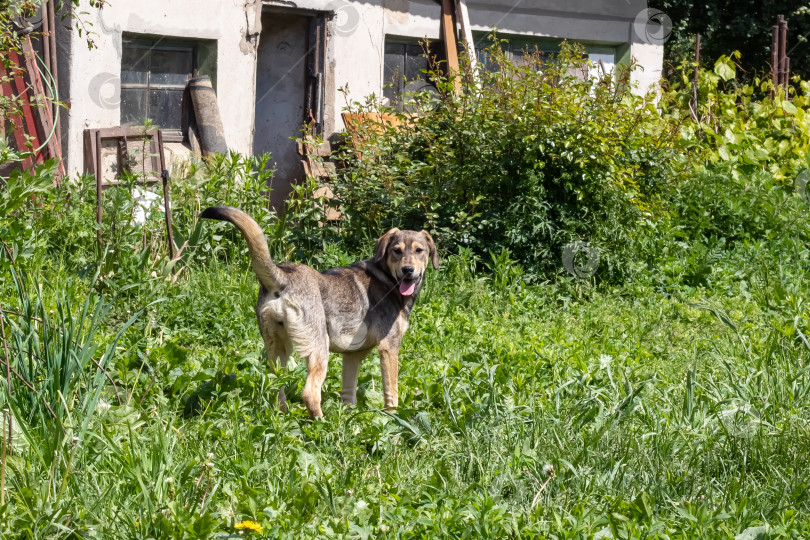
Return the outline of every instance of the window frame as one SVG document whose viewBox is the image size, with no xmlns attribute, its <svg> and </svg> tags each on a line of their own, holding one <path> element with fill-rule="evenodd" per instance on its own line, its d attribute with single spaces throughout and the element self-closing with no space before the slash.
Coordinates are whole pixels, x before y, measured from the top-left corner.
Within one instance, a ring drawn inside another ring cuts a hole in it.
<svg viewBox="0 0 810 540">
<path fill-rule="evenodd" d="M 404 72 L 395 81 L 387 77 L 386 57 L 388 54 L 388 45 L 404 47 L 404 53 L 401 64 L 407 72 L 407 66 L 408 58 L 416 57 L 425 60 L 425 69 L 430 69 L 430 65 L 428 59 L 423 56 L 425 52 L 419 39 L 404 37 L 393 35 L 385 35 L 384 42 L 382 69 L 382 89 L 381 94 L 390 101 L 389 106 L 394 109 L 401 112 L 405 110 L 406 104 L 402 97 L 405 90 L 405 85 L 416 80 L 423 81 L 427 84 L 435 88 L 434 82 L 428 79 L 425 73 L 420 72 L 420 78 L 407 81 Z M 394 97 L 385 96 L 387 88 L 393 81 L 395 85 L 392 89 Z M 415 47 L 420 51 L 418 55 L 409 55 L 408 50 Z M 436 54 L 431 49 L 434 47 L 429 47 L 428 54 Z M 435 43 L 431 41 L 431 46 Z"/>
<path fill-rule="evenodd" d="M 560 51 L 560 45 L 564 39 L 510 34 L 506 35 L 497 34 L 497 39 L 506 41 L 502 49 L 510 63 L 523 56 L 525 51 L 530 53 L 538 52 L 543 55 L 544 60 L 553 62 Z M 618 45 L 612 44 L 590 43 L 582 43 L 585 49 L 583 59 L 597 62 L 601 58 L 609 55 L 613 58 L 608 62 L 603 61 L 603 65 L 607 74 L 611 74 L 618 64 Z M 477 53 L 478 59 L 484 66 L 488 66 L 488 60 L 486 56 L 486 48 L 478 46 Z M 480 44 L 489 38 L 490 33 L 481 32 L 474 34 L 476 43 Z M 600 68 L 592 68 L 583 76 L 600 78 Z"/>
<path fill-rule="evenodd" d="M 126 89 L 146 91 L 145 110 L 146 118 L 149 118 L 150 94 L 151 90 L 167 90 L 182 91 L 186 89 L 188 79 L 196 77 L 198 72 L 198 51 L 199 45 L 196 41 L 179 39 L 163 36 L 124 35 L 122 45 L 122 52 L 121 71 L 123 71 L 123 49 L 142 49 L 149 52 L 148 57 L 148 63 L 146 67 L 146 83 L 125 83 L 121 79 L 120 88 L 122 93 Z M 181 85 L 173 84 L 152 84 L 152 71 L 151 67 L 153 51 L 180 52 L 190 53 L 191 63 L 191 71 L 187 74 L 188 78 L 185 84 Z M 163 134 L 164 140 L 171 142 L 183 142 L 184 136 L 181 129 L 168 129 L 158 124 Z M 119 121 L 123 127 L 123 99 L 119 111 Z M 183 105 L 181 100 L 180 114 L 181 126 Z"/>
</svg>

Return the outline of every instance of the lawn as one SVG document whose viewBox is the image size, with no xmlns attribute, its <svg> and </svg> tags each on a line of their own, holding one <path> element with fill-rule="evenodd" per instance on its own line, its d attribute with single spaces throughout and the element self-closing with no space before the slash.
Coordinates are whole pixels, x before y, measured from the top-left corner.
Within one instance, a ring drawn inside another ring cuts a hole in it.
<svg viewBox="0 0 810 540">
<path fill-rule="evenodd" d="M 470 253 L 447 257 L 421 293 L 401 354 L 400 408 L 395 415 L 383 412 L 379 365 L 374 355 L 362 365 L 358 407 L 348 409 L 339 403 L 339 357 L 334 356 L 325 388 L 324 421 L 311 421 L 299 399 L 305 370 L 300 360 L 279 379 L 266 370 L 253 311 L 257 285 L 244 260 L 195 266 L 173 285 L 158 277 L 135 288 L 159 293 L 160 302 L 147 306 L 109 354 L 110 380 L 91 369 L 53 394 L 70 406 L 55 408 L 60 418 L 16 418 L 14 452 L 6 461 L 8 497 L 4 535 L 158 538 L 224 537 L 253 521 L 267 538 L 403 537 L 710 538 L 768 531 L 769 538 L 809 535 L 807 492 L 810 376 L 804 366 L 809 346 L 800 331 L 806 283 L 803 266 L 779 276 L 778 260 L 739 265 L 746 253 L 735 252 L 713 271 L 708 286 L 669 291 L 647 284 L 610 288 L 571 278 L 533 286 L 476 272 Z M 4 306 L 31 316 L 6 316 L 6 324 L 22 334 L 40 316 L 56 327 L 78 315 L 80 298 L 89 297 L 90 314 L 101 298 L 91 293 L 92 274 L 82 278 L 58 261 L 40 259 L 26 274 L 27 306 L 5 295 Z M 113 301 L 108 315 L 99 314 L 100 343 L 107 343 L 133 312 L 150 300 L 128 290 Z M 292 407 L 286 416 L 274 407 L 275 389 L 286 383 Z M 70 343 L 26 344 L 55 361 Z M 14 391 L 20 403 L 36 408 L 34 393 L 18 385 Z M 764 279 L 763 267 L 777 274 Z"/>
<path fill-rule="evenodd" d="M 332 156 L 339 165 L 331 181 L 343 218 L 328 224 L 312 180 L 297 186 L 282 215 L 267 210 L 270 156 L 219 155 L 172 173 L 172 215 L 179 256 L 169 261 L 162 217 L 153 211 L 143 227 L 135 222 L 132 189 L 143 180 L 129 173 L 103 196 L 102 246 L 96 246 L 94 181 L 80 177 L 55 187 L 53 163 L 5 179 L 0 194 L 0 300 L 3 342 L 0 408 L 12 416 L 13 437 L 0 462 L 0 538 L 565 538 L 752 539 L 810 537 L 810 339 L 810 230 L 806 184 L 810 138 L 810 83 L 797 81 L 789 103 L 765 81 L 753 86 L 734 81 L 735 55 L 719 58 L 713 71 L 699 69 L 699 108 L 690 110 L 692 65 L 659 95 L 635 96 L 620 81 L 571 80 L 564 53 L 551 66 L 502 64 L 476 85 L 395 127 L 371 126 Z M 390 227 L 429 229 L 443 257 L 418 298 L 400 356 L 399 409 L 384 411 L 376 352 L 361 367 L 357 407 L 340 405 L 340 357 L 333 357 L 324 391 L 324 420 L 311 421 L 300 399 L 306 371 L 301 357 L 276 376 L 267 367 L 254 313 L 258 284 L 248 264 L 245 242 L 228 224 L 199 221 L 199 211 L 216 203 L 238 206 L 257 218 L 275 260 L 305 262 L 323 270 L 371 255 L 375 239 Z M 571 274 L 562 261 L 570 245 L 584 242 L 601 253 L 599 266 Z M 283 385 L 291 405 L 287 415 L 278 411 L 275 395 Z M 23 159 L 0 140 L 0 162 Z M 380 108 L 372 100 L 349 107 L 364 114 Z"/>
</svg>

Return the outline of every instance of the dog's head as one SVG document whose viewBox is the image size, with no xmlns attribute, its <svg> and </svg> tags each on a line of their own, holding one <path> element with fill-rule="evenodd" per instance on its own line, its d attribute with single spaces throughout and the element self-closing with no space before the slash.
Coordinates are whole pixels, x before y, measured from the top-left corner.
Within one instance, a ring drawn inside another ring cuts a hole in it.
<svg viewBox="0 0 810 540">
<path fill-rule="evenodd" d="M 423 230 L 419 232 L 394 228 L 390 230 L 378 239 L 373 260 L 386 268 L 399 285 L 400 294 L 404 296 L 411 296 L 420 290 L 428 264 L 432 262 L 434 269 L 438 269 L 438 256 L 435 244 L 430 234 Z"/>
</svg>

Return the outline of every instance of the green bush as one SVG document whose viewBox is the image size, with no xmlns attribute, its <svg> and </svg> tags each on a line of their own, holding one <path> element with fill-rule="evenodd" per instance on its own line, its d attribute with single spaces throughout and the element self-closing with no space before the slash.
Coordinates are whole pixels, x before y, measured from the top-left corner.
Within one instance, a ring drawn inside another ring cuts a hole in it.
<svg viewBox="0 0 810 540">
<path fill-rule="evenodd" d="M 506 249 L 525 268 L 528 280 L 560 272 L 562 247 L 574 240 L 585 240 L 602 250 L 603 278 L 620 278 L 645 214 L 659 213 L 661 189 L 685 168 L 689 154 L 679 147 L 678 124 L 670 115 L 660 115 L 652 95 L 640 96 L 630 93 L 627 70 L 620 70 L 614 81 L 607 77 L 583 79 L 576 74 L 587 68 L 580 49 L 565 44 L 555 61 L 545 61 L 537 54 L 528 54 L 525 65 L 510 64 L 496 46 L 489 50 L 494 69 L 478 69 L 475 83 L 467 81 L 458 98 L 450 94 L 451 81 L 440 79 L 439 86 L 446 96 L 437 102 L 422 96 L 413 97 L 421 114 L 413 116 L 380 107 L 373 99 L 364 104 L 352 103 L 350 113 L 385 113 L 396 119 L 391 123 L 362 122 L 356 125 L 351 142 L 340 155 L 343 165 L 333 186 L 346 215 L 345 225 L 350 238 L 396 226 L 434 231 L 445 252 L 468 246 L 483 258 Z"/>
<path fill-rule="evenodd" d="M 753 78 L 752 85 L 737 82 L 735 61 L 740 54 L 736 52 L 728 56 L 719 57 L 712 70 L 700 69 L 698 79 L 698 106 L 694 114 L 690 107 L 694 66 L 684 63 L 680 66 L 680 76 L 662 95 L 660 106 L 664 113 L 683 125 L 680 134 L 683 145 L 697 149 L 708 160 L 704 163 L 697 161 L 692 165 L 700 170 L 705 164 L 723 165 L 736 180 L 745 181 L 749 175 L 765 170 L 784 183 L 792 184 L 796 174 L 807 166 L 807 157 L 810 152 L 810 126 L 807 109 L 810 104 L 810 83 L 794 77 L 794 85 L 789 88 L 789 99 L 784 99 L 784 89 L 776 92 L 770 79 Z"/>
<path fill-rule="evenodd" d="M 15 173 L 9 181 L 7 190 L 0 193 L 0 208 L 6 208 L 0 223 L 11 252 L 30 258 L 36 253 L 43 257 L 63 260 L 89 278 L 103 257 L 98 285 L 116 290 L 134 283 L 155 285 L 184 272 L 192 264 L 206 264 L 214 257 L 221 260 L 247 260 L 247 247 L 237 230 L 229 224 L 198 220 L 199 211 L 209 206 L 229 205 L 241 208 L 255 218 L 267 235 L 273 256 L 280 260 L 293 259 L 323 262 L 331 257 L 323 253 L 330 250 L 326 240 L 335 238 L 334 227 L 322 226 L 323 210 L 328 203 L 324 197 L 315 195 L 316 186 L 312 179 L 296 187 L 280 217 L 269 208 L 268 200 L 273 170 L 268 164 L 270 155 L 251 157 L 234 152 L 184 164 L 170 183 L 172 226 L 175 249 L 174 261 L 169 256 L 161 182 L 149 184 L 139 172 L 121 174 L 118 183 L 104 190 L 102 198 L 102 246 L 96 245 L 96 196 L 95 179 L 88 176 L 53 185 L 53 166 L 41 166 L 33 176 L 29 173 Z M 134 189 L 152 192 L 159 197 L 147 211 L 140 210 Z M 29 196 L 34 193 L 39 197 L 34 204 Z M 0 254 L 0 264 L 9 257 Z"/>
</svg>

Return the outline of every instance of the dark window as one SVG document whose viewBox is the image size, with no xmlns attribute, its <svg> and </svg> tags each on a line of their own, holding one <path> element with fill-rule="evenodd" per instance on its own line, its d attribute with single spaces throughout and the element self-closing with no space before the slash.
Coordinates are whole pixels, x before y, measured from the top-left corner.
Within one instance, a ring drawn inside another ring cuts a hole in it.
<svg viewBox="0 0 810 540">
<path fill-rule="evenodd" d="M 559 43 L 543 39 L 510 38 L 498 35 L 500 46 L 504 53 L 506 58 L 516 65 L 521 65 L 534 62 L 538 59 L 542 61 L 553 61 L 559 51 Z M 491 57 L 489 49 L 492 43 L 488 35 L 478 35 L 476 41 L 476 49 L 479 62 L 488 70 L 493 71 L 498 69 Z"/>
<path fill-rule="evenodd" d="M 403 97 L 409 93 L 425 91 L 435 91 L 433 85 L 426 81 L 426 72 L 429 68 L 428 60 L 422 47 L 419 43 L 409 42 L 400 42 L 387 39 L 385 45 L 383 91 L 383 96 L 388 99 L 392 107 L 402 110 L 406 105 Z"/>
<path fill-rule="evenodd" d="M 196 51 L 194 44 L 179 43 L 162 37 L 151 40 L 124 38 L 121 71 L 121 125 L 144 125 L 147 119 L 162 129 L 169 140 L 181 137 L 182 99 L 184 90 L 188 81 L 194 75 Z"/>
</svg>

